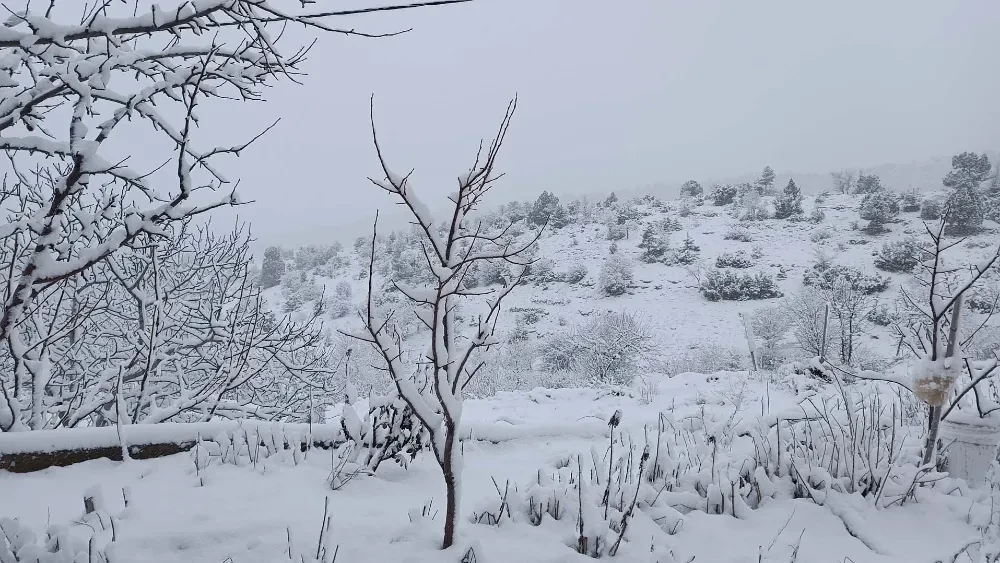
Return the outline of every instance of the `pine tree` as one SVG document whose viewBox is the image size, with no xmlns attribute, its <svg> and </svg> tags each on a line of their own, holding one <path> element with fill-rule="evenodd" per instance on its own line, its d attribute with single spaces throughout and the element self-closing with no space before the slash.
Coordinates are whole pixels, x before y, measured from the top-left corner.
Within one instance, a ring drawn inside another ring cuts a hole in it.
<svg viewBox="0 0 1000 563">
<path fill-rule="evenodd" d="M 859 212 L 861 219 L 869 221 L 866 231 L 874 234 L 885 232 L 885 224 L 895 218 L 899 213 L 899 200 L 897 195 L 883 188 L 867 193 L 859 206 Z"/>
<path fill-rule="evenodd" d="M 952 170 L 943 178 L 943 185 L 953 189 L 945 204 L 945 214 L 948 232 L 956 234 L 967 234 L 977 231 L 981 226 L 986 214 L 986 208 L 983 195 L 979 192 L 980 185 L 989 177 L 991 165 L 986 154 L 979 155 L 968 151 L 952 157 Z"/>
<path fill-rule="evenodd" d="M 547 223 L 560 206 L 559 198 L 547 191 L 543 191 L 536 200 L 527 218 L 530 224 L 542 225 Z"/>
<path fill-rule="evenodd" d="M 281 248 L 276 246 L 271 246 L 265 250 L 261 265 L 260 284 L 261 288 L 268 289 L 279 285 L 285 272 L 285 264 L 281 254 Z"/>
<path fill-rule="evenodd" d="M 605 203 L 604 201 L 606 207 L 609 207 L 618 201 L 618 199 L 617 195 L 613 192 L 611 192 L 607 199 L 606 197 Z"/>
<path fill-rule="evenodd" d="M 649 223 L 643 232 L 641 241 L 637 247 L 644 249 L 641 260 L 648 263 L 663 262 L 666 258 L 670 249 L 669 244 L 669 235 L 665 227 L 662 223 Z"/>
<path fill-rule="evenodd" d="M 548 226 L 554 229 L 559 229 L 565 227 L 572 221 L 572 217 L 569 213 L 566 207 L 561 204 L 557 204 L 549 218 Z"/>
<path fill-rule="evenodd" d="M 680 192 L 681 197 L 698 197 L 703 195 L 703 188 L 696 180 L 690 180 L 681 185 Z"/>
<path fill-rule="evenodd" d="M 765 166 L 757 183 L 759 191 L 762 195 L 771 192 L 775 181 L 775 171 L 769 166 Z"/>
<path fill-rule="evenodd" d="M 676 252 L 675 255 L 675 261 L 686 265 L 694 263 L 698 258 L 701 249 L 696 245 L 688 233 L 682 245 Z"/>
<path fill-rule="evenodd" d="M 861 194 L 870 194 L 879 191 L 883 189 L 878 176 L 873 174 L 869 175 L 860 174 L 856 182 L 856 193 Z"/>
<path fill-rule="evenodd" d="M 782 194 L 775 199 L 775 218 L 782 219 L 788 218 L 794 215 L 801 215 L 803 212 L 802 203 L 803 197 L 800 190 L 795 183 L 793 179 L 790 179 Z"/>
</svg>

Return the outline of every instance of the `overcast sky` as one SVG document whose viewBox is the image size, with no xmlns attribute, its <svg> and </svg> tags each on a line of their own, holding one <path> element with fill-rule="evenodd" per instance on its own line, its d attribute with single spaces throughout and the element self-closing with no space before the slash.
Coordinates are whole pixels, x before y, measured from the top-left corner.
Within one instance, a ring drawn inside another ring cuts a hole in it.
<svg viewBox="0 0 1000 563">
<path fill-rule="evenodd" d="M 623 0 L 478 0 L 469 4 L 342 19 L 343 25 L 374 32 L 413 27 L 413 32 L 386 40 L 323 35 L 310 57 L 302 84 L 283 83 L 268 93 L 269 102 L 259 105 L 228 104 L 214 118 L 226 123 L 222 132 L 238 136 L 280 117 L 282 122 L 239 160 L 242 195 L 257 202 L 239 210 L 263 243 L 321 242 L 355 236 L 388 197 L 366 182 L 378 170 L 369 132 L 369 95 L 376 95 L 375 117 L 386 154 L 395 170 L 417 169 L 412 179 L 432 205 L 454 188 L 455 175 L 469 166 L 479 139 L 492 134 L 510 97 L 517 93 L 520 101 L 499 166 L 508 173 L 493 201 L 532 198 L 545 188 L 560 193 L 605 192 L 652 184 L 740 175 L 770 165 L 780 172 L 823 172 L 841 167 L 912 161 L 968 150 L 991 150 L 1000 146 L 1000 66 L 1000 3 L 995 0 L 952 2 L 929 0 L 806 2 L 799 1 Z M 312 6 L 334 5 L 333 0 L 321 0 Z"/>
</svg>

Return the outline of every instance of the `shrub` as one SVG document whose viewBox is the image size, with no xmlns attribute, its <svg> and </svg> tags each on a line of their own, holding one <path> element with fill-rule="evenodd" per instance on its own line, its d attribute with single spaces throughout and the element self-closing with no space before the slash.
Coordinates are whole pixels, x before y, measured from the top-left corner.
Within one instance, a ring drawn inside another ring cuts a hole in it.
<svg viewBox="0 0 1000 563">
<path fill-rule="evenodd" d="M 508 280 L 511 276 L 509 265 L 506 262 L 499 260 L 480 263 L 481 267 L 479 271 L 480 285 L 487 286 L 495 284 L 506 285 Z"/>
<path fill-rule="evenodd" d="M 816 224 L 823 222 L 826 218 L 825 213 L 822 209 L 818 207 L 814 207 L 809 217 L 809 221 Z"/>
<path fill-rule="evenodd" d="M 942 211 L 942 204 L 938 199 L 928 198 L 923 200 L 920 210 L 920 218 L 926 220 L 936 220 L 940 219 Z"/>
<path fill-rule="evenodd" d="M 547 258 L 543 258 L 536 261 L 530 265 L 530 273 L 535 280 L 542 282 L 551 281 L 557 278 L 554 271 L 554 264 L 552 260 Z"/>
<path fill-rule="evenodd" d="M 838 279 L 844 278 L 852 290 L 859 291 L 867 295 L 881 292 L 887 290 L 891 282 L 890 278 L 874 274 L 867 274 L 858 269 L 840 265 L 830 265 L 826 266 L 818 264 L 805 273 L 803 279 L 803 285 L 812 286 L 825 290 L 833 290 Z"/>
<path fill-rule="evenodd" d="M 910 272 L 916 267 L 919 262 L 918 249 L 915 245 L 915 241 L 911 240 L 883 244 L 874 262 L 875 266 L 880 269 L 885 271 L 901 273 Z"/>
<path fill-rule="evenodd" d="M 633 280 L 633 266 L 631 260 L 620 255 L 615 254 L 608 257 L 605 261 L 600 272 L 599 285 L 601 291 L 605 294 L 611 296 L 616 296 L 624 294 Z"/>
<path fill-rule="evenodd" d="M 813 243 L 828 239 L 832 237 L 832 232 L 828 229 L 824 228 L 820 228 L 810 234 L 810 239 Z"/>
<path fill-rule="evenodd" d="M 759 259 L 763 258 L 764 254 L 762 246 L 758 244 L 753 246 L 751 252 L 751 257 L 754 259 Z"/>
<path fill-rule="evenodd" d="M 644 250 L 641 259 L 644 262 L 651 263 L 664 261 L 670 249 L 669 242 L 669 233 L 664 229 L 662 224 L 650 223 L 646 227 L 642 235 L 642 239 L 638 247 Z"/>
<path fill-rule="evenodd" d="M 700 250 L 700 249 L 688 235 L 685 239 L 681 247 L 675 252 L 674 259 L 677 263 L 688 265 L 693 263 L 697 260 Z"/>
<path fill-rule="evenodd" d="M 866 316 L 867 320 L 878 326 L 889 326 L 895 321 L 895 315 L 890 311 L 886 305 L 882 305 L 879 307 L 871 309 Z"/>
<path fill-rule="evenodd" d="M 752 236 L 747 228 L 739 226 L 733 226 L 724 235 L 724 240 L 734 240 L 742 242 L 752 242 Z"/>
<path fill-rule="evenodd" d="M 958 186 L 949 196 L 945 204 L 947 227 L 949 233 L 960 234 L 968 234 L 976 232 L 982 225 L 985 217 L 985 208 L 977 189 L 969 186 Z"/>
<path fill-rule="evenodd" d="M 651 329 L 642 317 L 625 312 L 600 314 L 584 325 L 554 335 L 547 339 L 542 347 L 540 356 L 543 369 L 550 372 L 573 371 L 585 376 L 592 385 L 628 385 L 636 376 L 641 365 L 651 359 L 656 349 Z"/>
<path fill-rule="evenodd" d="M 588 271 L 587 267 L 582 263 L 577 262 L 570 266 L 564 275 L 564 280 L 570 284 L 576 284 L 582 281 L 586 278 Z"/>
<path fill-rule="evenodd" d="M 748 268 L 753 266 L 753 261 L 741 252 L 733 253 L 721 253 L 716 259 L 715 264 L 717 268 Z"/>
<path fill-rule="evenodd" d="M 723 206 L 733 203 L 736 198 L 738 191 L 737 187 L 730 185 L 716 185 L 710 195 L 715 206 Z"/>
<path fill-rule="evenodd" d="M 779 219 L 790 218 L 803 213 L 802 203 L 803 197 L 800 190 L 794 182 L 794 180 L 789 180 L 787 185 L 779 196 L 775 200 L 775 218 Z"/>
<path fill-rule="evenodd" d="M 701 293 L 710 301 L 730 300 L 741 301 L 779 297 L 783 295 L 773 278 L 765 273 L 761 272 L 754 273 L 726 271 L 714 269 L 707 273 L 701 284 Z"/>
<path fill-rule="evenodd" d="M 625 239 L 627 235 L 627 229 L 625 225 L 621 224 L 609 224 L 607 228 L 607 240 L 615 241 Z"/>
</svg>

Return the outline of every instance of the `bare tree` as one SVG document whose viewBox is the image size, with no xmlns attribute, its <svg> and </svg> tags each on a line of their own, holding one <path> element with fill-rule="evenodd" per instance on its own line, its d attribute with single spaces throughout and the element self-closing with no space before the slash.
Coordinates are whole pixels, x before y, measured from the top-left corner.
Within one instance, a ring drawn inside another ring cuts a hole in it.
<svg viewBox="0 0 1000 563">
<path fill-rule="evenodd" d="M 371 253 L 367 307 L 363 315 L 364 331 L 352 336 L 373 344 L 385 361 L 388 372 L 402 397 L 429 432 L 431 447 L 445 480 L 447 495 L 443 548 L 453 545 L 460 507 L 463 454 L 458 432 L 461 423 L 463 392 L 484 363 L 476 357 L 497 341 L 494 334 L 502 300 L 521 282 L 529 261 L 524 255 L 541 234 L 542 228 L 526 244 L 514 244 L 504 236 L 509 227 L 492 231 L 480 221 L 474 224 L 467 218 L 502 174 L 496 174 L 495 164 L 516 106 L 516 98 L 510 102 L 497 134 L 483 153 L 482 143 L 472 167 L 458 178 L 457 189 L 449 198 L 451 203 L 447 218 L 439 223 L 414 193 L 409 174 L 401 176 L 390 170 L 378 141 L 373 118 L 372 129 L 375 146 L 384 175 L 382 180 L 371 179 L 372 183 L 397 198 L 409 211 L 422 236 L 420 242 L 427 270 L 432 278 L 431 283 L 421 288 L 409 287 L 399 283 L 393 284 L 416 308 L 416 316 L 423 327 L 428 341 L 421 358 L 413 364 L 406 363 L 402 336 L 392 311 L 379 319 L 373 308 L 375 250 Z M 463 281 L 473 267 L 490 261 L 503 261 L 518 270 L 503 288 L 467 288 Z M 482 307 L 477 327 L 472 334 L 464 335 L 455 320 L 455 312 L 460 303 L 478 304 Z M 423 391 L 417 382 L 430 381 Z"/>
<path fill-rule="evenodd" d="M 856 178 L 855 172 L 852 170 L 845 169 L 843 170 L 831 173 L 831 177 L 833 181 L 835 189 L 842 194 L 848 194 L 852 193 Z"/>
<path fill-rule="evenodd" d="M 97 266 L 121 249 L 145 245 L 147 236 L 162 236 L 170 224 L 241 201 L 217 163 L 220 158 L 238 156 L 255 138 L 228 146 L 204 147 L 194 138 L 201 122 L 198 110 L 205 100 L 245 102 L 262 100 L 264 88 L 281 79 L 296 80 L 309 47 L 284 52 L 276 47 L 289 23 L 320 31 L 367 37 L 389 36 L 333 27 L 332 20 L 338 16 L 467 1 L 450 0 L 354 10 L 309 12 L 304 7 L 294 13 L 262 0 L 179 0 L 167 8 L 137 1 L 86 3 L 52 0 L 41 3 L 22 0 L 10 6 L 0 44 L 0 141 L 13 173 L 0 192 L 0 209 L 8 218 L 0 233 L 7 250 L 5 300 L 0 320 L 0 338 L 16 348 L 15 331 L 39 295 Z M 139 170 L 130 165 L 128 153 L 114 151 L 118 131 L 141 131 L 144 145 L 163 155 L 163 163 L 151 170 Z M 20 391 L 18 376 L 3 373 L 0 383 L 8 409 L 15 406 L 10 396 Z"/>
<path fill-rule="evenodd" d="M 1000 258 L 1000 246 L 977 264 L 955 267 L 947 265 L 946 251 L 962 243 L 965 239 L 946 242 L 944 236 L 946 222 L 942 220 L 936 229 L 925 226 L 932 243 L 931 248 L 921 248 L 928 259 L 921 264 L 922 274 L 916 279 L 926 292 L 926 300 L 917 298 L 908 291 L 903 291 L 904 301 L 918 313 L 920 321 L 896 328 L 902 343 L 919 358 L 912 377 L 905 379 L 868 372 L 860 372 L 860 377 L 894 382 L 908 389 L 928 405 L 927 433 L 923 458 L 924 464 L 932 464 L 936 460 L 938 428 L 943 417 L 954 408 L 963 397 L 972 391 L 978 397 L 977 385 L 994 373 L 997 367 L 997 360 L 974 363 L 964 356 L 960 325 L 963 301 L 966 294 Z M 958 390 L 954 386 L 966 369 L 970 377 L 970 382 Z"/>
</svg>

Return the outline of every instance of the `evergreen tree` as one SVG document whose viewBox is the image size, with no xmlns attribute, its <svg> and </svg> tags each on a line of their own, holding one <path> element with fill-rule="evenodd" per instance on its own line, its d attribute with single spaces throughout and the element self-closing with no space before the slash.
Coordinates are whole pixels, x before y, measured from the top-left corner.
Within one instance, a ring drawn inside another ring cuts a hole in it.
<svg viewBox="0 0 1000 563">
<path fill-rule="evenodd" d="M 782 219 L 788 218 L 794 215 L 799 215 L 803 213 L 802 203 L 803 197 L 800 190 L 791 178 L 783 191 L 784 192 L 775 199 L 775 218 Z"/>
<path fill-rule="evenodd" d="M 973 233 L 981 227 L 985 217 L 985 208 L 981 197 L 976 189 L 968 185 L 964 185 L 956 188 L 948 197 L 945 204 L 945 211 L 946 229 L 948 233 L 961 235 Z"/>
<path fill-rule="evenodd" d="M 690 180 L 681 185 L 680 192 L 681 197 L 698 197 L 703 195 L 703 188 L 696 180 Z"/>
<path fill-rule="evenodd" d="M 675 254 L 675 259 L 678 263 L 687 265 L 695 262 L 698 258 L 701 249 L 696 245 L 688 233 L 682 245 Z"/>
<path fill-rule="evenodd" d="M 775 181 L 775 171 L 769 166 L 765 166 L 757 183 L 759 191 L 762 195 L 771 192 Z"/>
<path fill-rule="evenodd" d="M 559 229 L 565 227 L 572 221 L 572 217 L 565 206 L 558 203 L 550 216 L 548 225 L 555 229 Z"/>
<path fill-rule="evenodd" d="M 617 195 L 613 192 L 612 191 L 608 197 L 605 201 L 605 206 L 609 207 L 611 206 L 618 201 L 618 199 Z"/>
<path fill-rule="evenodd" d="M 260 284 L 261 288 L 268 289 L 279 285 L 285 273 L 285 264 L 282 255 L 281 247 L 271 246 L 265 250 L 261 265 Z"/>
<path fill-rule="evenodd" d="M 866 231 L 875 234 L 886 231 L 885 224 L 893 220 L 899 213 L 900 207 L 897 195 L 883 188 L 866 194 L 859 207 L 860 218 L 869 221 Z"/>
<path fill-rule="evenodd" d="M 537 225 L 545 224 L 560 206 L 559 198 L 547 191 L 543 191 L 537 199 L 527 217 L 529 223 Z"/>
<path fill-rule="evenodd" d="M 873 174 L 869 175 L 860 174 L 856 182 L 856 193 L 861 194 L 868 194 L 883 190 L 879 177 Z"/>
<path fill-rule="evenodd" d="M 662 223 L 649 223 L 643 232 L 641 241 L 637 247 L 644 249 L 641 260 L 648 263 L 663 262 L 667 257 L 670 249 L 669 244 L 669 234 L 665 227 Z"/>
<path fill-rule="evenodd" d="M 954 189 L 945 203 L 945 214 L 948 232 L 958 234 L 965 234 L 974 232 L 980 228 L 987 212 L 983 195 L 979 192 L 980 185 L 989 177 L 991 165 L 986 154 L 979 155 L 968 151 L 952 157 L 952 169 L 943 179 L 944 186 Z"/>
</svg>

